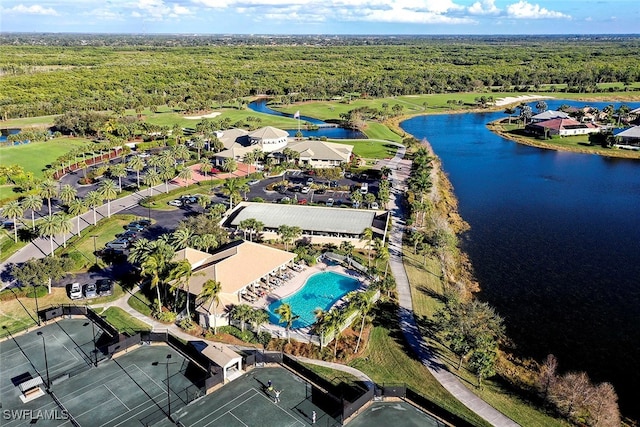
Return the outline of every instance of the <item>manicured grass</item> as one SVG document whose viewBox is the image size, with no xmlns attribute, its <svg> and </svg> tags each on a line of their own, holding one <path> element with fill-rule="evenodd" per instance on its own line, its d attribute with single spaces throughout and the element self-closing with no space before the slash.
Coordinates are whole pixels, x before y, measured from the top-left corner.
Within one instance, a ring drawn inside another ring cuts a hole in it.
<svg viewBox="0 0 640 427">
<path fill-rule="evenodd" d="M 351 366 L 364 372 L 377 384 L 392 384 L 405 383 L 414 390 L 428 398 L 444 408 L 478 426 L 486 426 L 490 425 L 468 409 L 446 391 L 420 362 L 410 355 L 411 350 L 404 346 L 404 339 L 398 329 L 391 330 L 381 326 L 375 326 L 371 332 L 367 349 L 362 357 L 349 364 Z M 390 325 L 398 322 L 394 319 L 388 319 Z M 381 321 L 377 323 L 388 323 Z"/>
<path fill-rule="evenodd" d="M 13 231 L 2 229 L 0 232 L 0 262 L 5 260 L 20 249 L 27 245 L 29 242 L 20 240 L 20 233 L 19 235 L 17 244 L 14 240 L 14 236 Z"/>
<path fill-rule="evenodd" d="M 5 128 L 12 128 L 35 127 L 48 127 L 53 126 L 56 115 L 50 115 L 48 116 L 43 116 L 22 118 L 10 119 L 9 120 L 0 122 L 0 127 Z"/>
<path fill-rule="evenodd" d="M 148 324 L 134 317 L 119 307 L 110 307 L 101 314 L 107 322 L 117 329 L 120 333 L 133 333 L 141 331 L 149 331 L 153 328 Z"/>
<path fill-rule="evenodd" d="M 423 336 L 427 336 L 427 342 L 439 356 L 441 361 L 475 393 L 488 403 L 521 425 L 526 426 L 566 426 L 570 424 L 548 415 L 533 404 L 509 390 L 496 378 L 485 380 L 482 388 L 476 387 L 477 381 L 475 375 L 464 367 L 457 371 L 457 357 L 434 336 L 427 326 L 435 311 L 443 306 L 441 298 L 443 291 L 443 286 L 440 277 L 441 272 L 438 262 L 434 259 L 428 258 L 425 268 L 423 256 L 413 254 L 412 248 L 403 247 L 405 269 L 412 285 L 411 293 L 414 311 L 417 319 L 423 319 L 421 323 Z"/>
<path fill-rule="evenodd" d="M 146 122 L 154 124 L 168 126 L 172 127 L 174 124 L 178 124 L 182 127 L 194 128 L 200 120 L 214 121 L 219 121 L 228 118 L 232 124 L 238 121 L 245 121 L 248 116 L 258 117 L 262 120 L 258 125 L 259 127 L 266 126 L 272 126 L 284 129 L 293 129 L 297 128 L 297 120 L 290 118 L 265 114 L 253 111 L 247 108 L 242 110 L 232 109 L 224 109 L 214 110 L 222 114 L 214 118 L 200 119 L 187 119 L 181 114 L 172 111 L 164 112 L 152 113 L 146 116 Z"/>
<path fill-rule="evenodd" d="M 333 139 L 329 142 L 351 145 L 353 146 L 353 153 L 361 158 L 370 159 L 382 159 L 394 157 L 397 150 L 397 146 L 380 141 L 364 140 L 360 139 L 350 140 L 343 140 Z"/>
<path fill-rule="evenodd" d="M 89 141 L 88 139 L 62 137 L 43 142 L 34 142 L 17 146 L 5 147 L 0 147 L 0 157 L 2 165 L 11 165 L 16 164 L 22 166 L 26 172 L 31 172 L 37 177 L 42 177 L 47 165 L 49 165 L 61 156 L 77 147 L 85 146 Z"/>
<path fill-rule="evenodd" d="M 332 383 L 337 384 L 343 382 L 346 384 L 355 384 L 359 382 L 358 378 L 346 372 L 314 364 L 308 363 L 300 363 L 304 366 L 317 374 Z"/>
<path fill-rule="evenodd" d="M 76 270 L 81 270 L 87 268 L 95 263 L 94 248 L 94 240 L 92 236 L 96 235 L 95 242 L 95 247 L 99 250 L 103 249 L 106 243 L 114 239 L 116 234 L 124 232 L 123 226 L 138 218 L 133 215 L 114 215 L 110 218 L 106 218 L 98 222 L 96 226 L 90 226 L 83 230 L 80 238 L 75 237 L 69 240 L 66 248 L 59 249 L 59 254 L 65 254 L 73 258 L 76 263 Z"/>
<path fill-rule="evenodd" d="M 402 142 L 402 137 L 389 129 L 389 128 L 382 124 L 377 122 L 373 122 L 369 121 L 371 122 L 367 122 L 367 126 L 364 132 L 368 138 L 373 139 L 379 139 L 388 140 L 400 143 Z"/>
<path fill-rule="evenodd" d="M 142 291 L 138 291 L 127 300 L 128 305 L 133 308 L 140 313 L 146 316 L 151 317 L 152 313 L 152 308 L 151 310 L 152 303 Z"/>
</svg>

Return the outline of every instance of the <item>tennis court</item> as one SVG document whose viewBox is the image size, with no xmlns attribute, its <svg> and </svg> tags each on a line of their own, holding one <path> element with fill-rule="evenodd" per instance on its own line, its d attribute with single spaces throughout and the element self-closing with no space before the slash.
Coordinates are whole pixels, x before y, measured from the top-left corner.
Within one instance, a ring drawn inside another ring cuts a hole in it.
<svg viewBox="0 0 640 427">
<path fill-rule="evenodd" d="M 399 401 L 397 402 L 375 402 L 355 418 L 347 424 L 350 427 L 365 427 L 382 426 L 387 427 L 397 425 L 401 425 L 404 427 L 438 427 L 446 425 L 408 403 Z"/>
<path fill-rule="evenodd" d="M 183 407 L 190 401 L 204 394 L 203 389 L 195 384 L 204 379 L 204 371 L 172 348 L 163 344 L 140 347 L 111 360 L 106 361 L 95 367 L 91 355 L 93 348 L 93 330 L 98 334 L 98 328 L 85 319 L 65 319 L 40 329 L 41 336 L 34 331 L 0 343 L 0 369 L 3 374 L 0 379 L 0 390 L 2 394 L 3 426 L 33 425 L 32 417 L 37 417 L 40 425 L 118 426 L 150 425 L 167 418 L 169 412 Z M 45 389 L 48 365 L 52 394 L 44 394 L 26 403 L 20 399 L 21 393 L 18 386 L 26 380 L 40 376 L 43 380 Z M 14 411 L 7 420 L 5 410 Z M 46 345 L 47 363 L 44 357 L 44 345 Z M 41 419 L 53 416 L 59 419 Z"/>
<path fill-rule="evenodd" d="M 329 414 L 323 411 L 317 403 L 312 403 L 310 384 L 284 368 L 276 367 L 258 368 L 226 385 L 215 392 L 174 413 L 174 418 L 184 426 L 197 427 L 244 427 L 249 426 L 272 427 L 299 427 L 311 425 L 313 411 L 316 412 L 316 426 L 328 426 L 339 425 Z M 280 391 L 280 402 L 275 402 L 275 390 Z M 173 425 L 166 420 L 158 425 L 167 426 Z M 273 391 L 268 389 L 268 380 L 272 381 Z"/>
</svg>

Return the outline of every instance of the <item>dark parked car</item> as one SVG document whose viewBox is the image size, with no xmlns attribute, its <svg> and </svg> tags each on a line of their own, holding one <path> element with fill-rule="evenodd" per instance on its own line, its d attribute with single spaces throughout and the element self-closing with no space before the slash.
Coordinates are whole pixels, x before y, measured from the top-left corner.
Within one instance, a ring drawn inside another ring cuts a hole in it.
<svg viewBox="0 0 640 427">
<path fill-rule="evenodd" d="M 323 188 L 318 188 L 320 189 L 315 190 L 315 194 L 320 195 L 327 193 L 325 192 L 327 191 Z"/>
<path fill-rule="evenodd" d="M 113 293 L 113 283 L 108 279 L 100 279 L 98 280 L 97 280 L 95 285 L 97 289 L 97 294 L 100 296 L 105 296 L 112 295 Z"/>
<path fill-rule="evenodd" d="M 129 224 L 128 226 L 137 226 L 148 227 L 151 225 L 151 221 L 147 219 L 142 219 L 140 220 L 134 221 Z"/>
<path fill-rule="evenodd" d="M 132 222 L 126 226 L 127 231 L 131 230 L 132 231 L 136 232 L 140 232 L 144 230 L 145 228 L 145 226 L 141 225 L 142 224 Z"/>
<path fill-rule="evenodd" d="M 121 233 L 116 236 L 120 239 L 125 239 L 131 241 L 136 239 L 138 235 L 138 231 L 130 228 L 128 230 L 123 233 Z"/>
<path fill-rule="evenodd" d="M 84 285 L 84 296 L 87 298 L 94 298 L 97 296 L 96 285 L 92 283 L 91 283 Z"/>
</svg>

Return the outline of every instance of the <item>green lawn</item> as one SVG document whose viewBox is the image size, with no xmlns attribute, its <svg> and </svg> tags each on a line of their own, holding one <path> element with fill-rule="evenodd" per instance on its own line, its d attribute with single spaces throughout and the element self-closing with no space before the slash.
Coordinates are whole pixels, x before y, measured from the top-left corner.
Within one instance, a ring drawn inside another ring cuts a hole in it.
<svg viewBox="0 0 640 427">
<path fill-rule="evenodd" d="M 248 116 L 258 117 L 262 120 L 257 126 L 272 126 L 284 129 L 293 129 L 297 128 L 297 120 L 291 118 L 275 116 L 256 112 L 249 109 L 221 109 L 217 111 L 222 114 L 214 118 L 208 118 L 203 120 L 216 121 L 228 118 L 232 124 L 238 121 L 245 121 Z M 170 111 L 165 112 L 151 113 L 146 116 L 146 122 L 154 124 L 168 126 L 172 126 L 177 123 L 182 127 L 194 128 L 201 119 L 186 119 L 182 114 Z"/>
<path fill-rule="evenodd" d="M 23 167 L 26 172 L 31 172 L 37 177 L 43 177 L 42 173 L 45 168 L 59 157 L 72 150 L 77 147 L 85 146 L 90 140 L 83 138 L 74 138 L 62 137 L 43 142 L 35 142 L 22 145 L 7 147 L 0 147 L 0 161 L 2 165 L 10 165 L 17 164 Z"/>
<path fill-rule="evenodd" d="M 153 328 L 148 324 L 137 319 L 119 307 L 110 307 L 100 314 L 105 318 L 105 320 L 114 327 L 121 333 L 126 333 L 133 334 L 140 331 L 149 331 Z"/>
<path fill-rule="evenodd" d="M 142 291 L 138 291 L 127 300 L 128 305 L 133 308 L 140 313 L 146 316 L 151 317 L 152 313 L 152 303 Z"/>
<path fill-rule="evenodd" d="M 373 139 L 380 139 L 392 141 L 400 143 L 402 142 L 402 136 L 399 135 L 392 131 L 386 126 L 380 123 L 376 122 L 369 121 L 366 128 L 364 132 L 368 138 Z"/>
<path fill-rule="evenodd" d="M 49 116 L 44 116 L 21 118 L 11 119 L 2 122 L 1 127 L 4 128 L 12 128 L 35 127 L 49 127 L 54 124 L 54 120 L 57 115 L 47 115 Z"/>
<path fill-rule="evenodd" d="M 361 158 L 370 159 L 382 159 L 394 157 L 397 150 L 397 146 L 378 141 L 365 140 L 359 139 L 351 140 L 337 139 L 333 139 L 329 142 L 351 145 L 353 146 L 353 153 Z"/>
</svg>

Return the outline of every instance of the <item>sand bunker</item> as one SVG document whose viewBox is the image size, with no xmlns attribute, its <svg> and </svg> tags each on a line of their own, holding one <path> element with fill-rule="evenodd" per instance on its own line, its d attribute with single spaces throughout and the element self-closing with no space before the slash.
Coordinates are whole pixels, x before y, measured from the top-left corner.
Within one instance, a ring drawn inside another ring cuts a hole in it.
<svg viewBox="0 0 640 427">
<path fill-rule="evenodd" d="M 498 98 L 494 101 L 496 106 L 503 106 L 511 104 L 530 101 L 542 99 L 549 99 L 554 98 L 549 96 L 533 95 L 521 95 L 523 96 L 513 97 Z"/>
<path fill-rule="evenodd" d="M 222 114 L 219 112 L 213 112 L 211 113 L 206 115 L 194 116 L 186 116 L 183 118 L 187 119 L 192 120 L 197 120 L 207 118 L 213 118 L 218 116 Z"/>
</svg>

